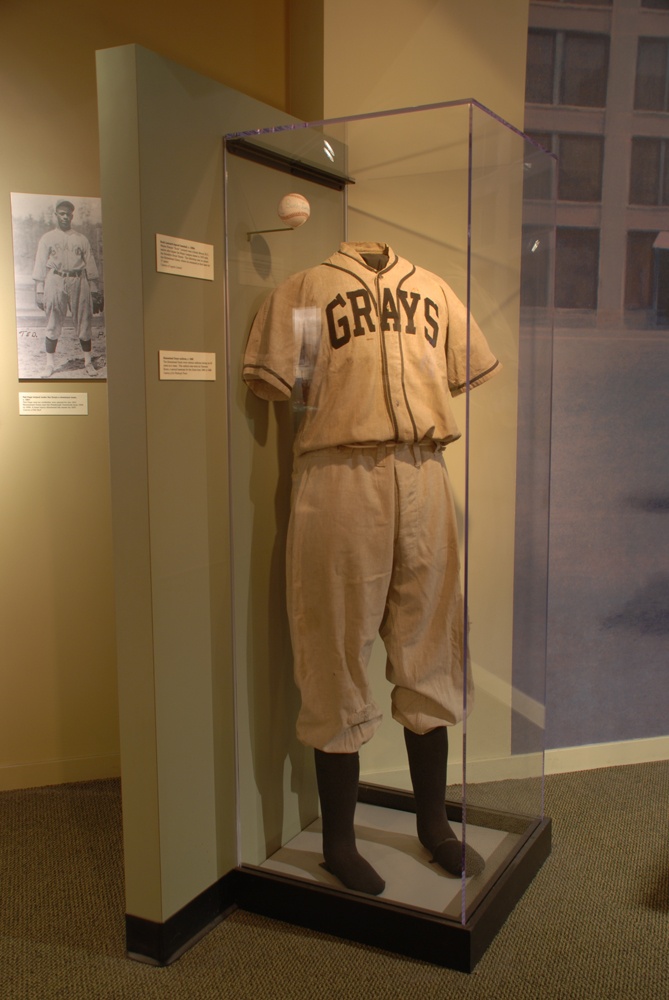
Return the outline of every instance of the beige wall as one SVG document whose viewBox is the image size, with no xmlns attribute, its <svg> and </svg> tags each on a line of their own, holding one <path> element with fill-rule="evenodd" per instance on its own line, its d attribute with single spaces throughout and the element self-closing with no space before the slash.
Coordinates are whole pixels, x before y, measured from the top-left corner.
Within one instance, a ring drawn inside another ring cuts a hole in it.
<svg viewBox="0 0 669 1000">
<path fill-rule="evenodd" d="M 117 775 L 119 746 L 115 662 L 107 401 L 107 384 L 76 384 L 76 390 L 88 392 L 88 417 L 19 417 L 18 391 L 42 391 L 44 383 L 18 383 L 10 203 L 10 192 L 100 195 L 95 50 L 135 41 L 280 109 L 285 105 L 285 0 L 251 0 L 191 8 L 168 0 L 160 4 L 139 0 L 88 5 L 82 15 L 45 0 L 5 0 L 0 10 L 0 130 L 3 152 L 0 164 L 0 347 L 0 560 L 3 597 L 0 606 L 0 789 Z M 70 391 L 74 384 L 60 382 L 59 388 Z"/>
<path fill-rule="evenodd" d="M 428 103 L 474 98 L 521 129 L 524 116 L 525 51 L 528 19 L 528 0 L 415 0 L 384 0 L 383 5 L 367 0 L 290 0 L 288 110 L 309 120 L 376 111 Z M 314 71 L 314 53 L 322 57 Z"/>
</svg>

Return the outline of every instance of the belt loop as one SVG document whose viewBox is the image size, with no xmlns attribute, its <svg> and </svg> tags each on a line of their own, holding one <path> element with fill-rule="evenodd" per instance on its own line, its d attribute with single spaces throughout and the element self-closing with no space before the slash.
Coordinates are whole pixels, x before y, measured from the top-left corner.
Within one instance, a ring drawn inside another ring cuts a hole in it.
<svg viewBox="0 0 669 1000">
<path fill-rule="evenodd" d="M 420 468 L 422 460 L 421 455 L 420 445 L 417 443 L 413 443 L 412 448 L 414 460 L 415 467 Z"/>
</svg>

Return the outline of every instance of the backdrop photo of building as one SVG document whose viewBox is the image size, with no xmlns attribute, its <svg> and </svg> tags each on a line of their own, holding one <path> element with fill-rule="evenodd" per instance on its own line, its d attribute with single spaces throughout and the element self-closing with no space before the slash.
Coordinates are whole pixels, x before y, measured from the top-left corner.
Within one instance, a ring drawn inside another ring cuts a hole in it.
<svg viewBox="0 0 669 1000">
<path fill-rule="evenodd" d="M 669 370 L 669 266 L 669 3 L 665 0 L 536 0 L 529 8 L 525 130 L 559 158 L 554 190 L 526 187 L 530 207 L 553 195 L 556 199 L 556 258 L 554 291 L 548 276 L 533 285 L 535 300 L 524 299 L 527 308 L 555 307 L 547 741 L 550 748 L 589 745 L 584 758 L 624 739 L 632 752 L 665 733 L 668 702 L 666 639 L 669 631 L 669 577 L 665 561 L 669 502 L 666 387 Z"/>
<path fill-rule="evenodd" d="M 669 321 L 668 255 L 669 241 L 669 160 L 666 153 L 669 136 L 669 45 L 666 0 L 595 0 L 590 2 L 539 0 L 530 4 L 526 89 L 526 130 L 560 158 L 555 195 L 558 199 L 555 298 L 560 323 L 666 325 Z"/>
</svg>

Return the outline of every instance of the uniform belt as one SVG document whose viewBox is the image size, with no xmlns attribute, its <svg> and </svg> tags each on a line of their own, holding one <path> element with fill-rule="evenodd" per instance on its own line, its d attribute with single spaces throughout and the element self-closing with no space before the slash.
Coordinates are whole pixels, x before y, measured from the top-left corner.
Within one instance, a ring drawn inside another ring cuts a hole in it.
<svg viewBox="0 0 669 1000">
<path fill-rule="evenodd" d="M 412 448 L 416 447 L 423 450 L 433 451 L 444 451 L 446 447 L 446 443 L 442 441 L 429 438 L 424 438 L 417 442 L 405 441 L 392 441 L 373 443 L 374 442 L 336 445 L 332 446 L 335 450 L 347 451 L 348 450 L 365 450 L 382 448 L 390 452 L 396 450 L 403 448 Z"/>
<path fill-rule="evenodd" d="M 417 442 L 397 442 L 393 441 L 365 444 L 341 445 L 335 446 L 331 449 L 321 449 L 322 453 L 331 450 L 350 455 L 355 453 L 374 452 L 375 460 L 380 461 L 392 453 L 400 461 L 411 461 L 419 468 L 426 456 L 444 452 L 446 443 L 429 438 L 424 438 Z"/>
<path fill-rule="evenodd" d="M 70 270 L 64 269 L 52 268 L 53 273 L 60 276 L 67 277 L 76 277 L 80 276 L 84 273 L 83 269 Z"/>
</svg>

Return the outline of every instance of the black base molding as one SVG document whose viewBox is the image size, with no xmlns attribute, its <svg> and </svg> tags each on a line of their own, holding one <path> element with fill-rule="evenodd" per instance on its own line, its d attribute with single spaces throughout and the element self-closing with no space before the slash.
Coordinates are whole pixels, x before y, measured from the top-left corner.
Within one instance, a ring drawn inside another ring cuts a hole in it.
<svg viewBox="0 0 669 1000">
<path fill-rule="evenodd" d="M 433 912 L 396 904 L 373 897 L 290 878 L 262 869 L 244 865 L 237 871 L 236 895 L 238 906 L 245 910 L 464 972 L 472 971 L 550 852 L 550 820 L 544 820 L 535 830 L 465 924 Z"/>
<path fill-rule="evenodd" d="M 465 972 L 472 971 L 551 851 L 551 822 L 546 819 L 532 824 L 516 852 L 464 923 L 437 913 L 301 879 L 281 875 L 264 868 L 247 865 L 234 869 L 162 924 L 126 915 L 127 952 L 130 958 L 156 965 L 167 965 L 204 936 L 209 930 L 237 908 Z M 409 793 L 361 787 L 361 799 L 413 812 L 413 798 Z M 453 819 L 459 819 L 460 806 L 448 809 Z M 475 821 L 468 808 L 468 818 Z"/>
<path fill-rule="evenodd" d="M 231 871 L 163 923 L 156 922 L 126 914 L 126 949 L 129 958 L 145 963 L 160 966 L 170 965 L 236 908 L 235 889 L 236 871 Z"/>
</svg>

